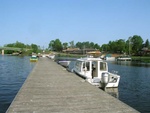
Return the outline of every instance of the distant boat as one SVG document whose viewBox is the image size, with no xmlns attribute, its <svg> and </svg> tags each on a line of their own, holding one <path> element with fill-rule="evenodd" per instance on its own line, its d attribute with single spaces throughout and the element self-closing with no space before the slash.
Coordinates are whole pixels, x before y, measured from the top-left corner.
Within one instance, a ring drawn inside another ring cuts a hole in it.
<svg viewBox="0 0 150 113">
<path fill-rule="evenodd" d="M 113 54 L 107 54 L 104 56 L 104 60 L 109 61 L 115 61 L 116 60 L 114 56 L 111 55 Z"/>
<path fill-rule="evenodd" d="M 38 57 L 36 55 L 32 55 L 30 59 L 30 62 L 37 62 L 38 61 Z"/>
<path fill-rule="evenodd" d="M 120 76 L 114 73 L 112 73 L 108 72 L 108 67 L 107 62 L 106 62 L 99 58 L 79 58 L 81 59 L 77 59 L 77 60 L 74 67 L 73 71 L 79 75 L 87 80 L 90 84 L 98 86 L 103 88 L 110 87 L 115 88 L 113 87 L 118 87 L 120 79 Z"/>
<path fill-rule="evenodd" d="M 129 56 L 119 56 L 119 58 L 118 56 L 116 60 L 119 61 L 131 61 L 133 59 Z"/>
<path fill-rule="evenodd" d="M 54 54 L 46 56 L 51 59 L 54 59 L 55 57 L 55 55 Z"/>
<path fill-rule="evenodd" d="M 42 57 L 46 57 L 45 53 L 44 55 L 43 53 Z"/>
<path fill-rule="evenodd" d="M 115 61 L 115 57 L 106 57 L 105 60 L 108 61 Z"/>
</svg>

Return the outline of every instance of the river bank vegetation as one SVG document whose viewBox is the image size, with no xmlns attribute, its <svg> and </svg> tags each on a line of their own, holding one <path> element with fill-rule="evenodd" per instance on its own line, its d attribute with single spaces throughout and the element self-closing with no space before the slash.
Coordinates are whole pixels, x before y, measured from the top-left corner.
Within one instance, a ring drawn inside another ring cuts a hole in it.
<svg viewBox="0 0 150 113">
<path fill-rule="evenodd" d="M 87 41 L 85 42 L 77 42 L 75 45 L 74 41 L 72 41 L 68 43 L 67 42 L 63 43 L 58 39 L 54 40 L 51 40 L 49 44 L 49 49 L 53 51 L 58 51 L 60 52 L 64 50 L 64 49 L 71 48 L 78 48 L 82 50 L 86 48 L 91 49 L 96 49 L 102 51 L 100 52 L 111 53 L 126 54 L 130 55 L 139 56 L 149 56 L 150 54 L 150 43 L 148 39 L 145 41 L 143 40 L 141 36 L 135 35 L 133 36 L 128 38 L 128 39 L 129 40 L 121 39 L 114 41 L 109 41 L 108 44 L 104 44 L 100 46 L 99 44 L 92 42 Z"/>
<path fill-rule="evenodd" d="M 48 53 L 51 51 L 60 52 L 58 53 L 63 53 L 62 56 L 69 56 L 71 57 L 78 53 L 76 53 L 73 51 L 75 54 L 73 55 L 67 53 L 66 55 L 65 54 L 65 50 L 67 50 L 69 48 L 77 48 L 73 50 L 77 50 L 83 51 L 83 54 L 81 56 L 85 54 L 87 52 L 84 52 L 85 49 L 98 50 L 103 54 L 103 53 L 108 54 L 113 54 L 128 55 L 132 56 L 134 60 L 139 59 L 144 59 L 144 61 L 149 61 L 150 53 L 150 43 L 148 39 L 144 41 L 141 36 L 136 35 L 129 37 L 127 40 L 123 39 L 119 39 L 114 41 L 110 41 L 106 44 L 102 44 L 101 46 L 97 43 L 87 41 L 85 42 L 79 42 L 75 43 L 74 41 L 66 42 L 62 42 L 58 39 L 52 40 L 51 39 L 48 46 L 49 47 L 45 49 L 35 44 L 31 44 L 31 45 L 26 44 L 16 41 L 18 42 L 4 45 L 4 47 L 11 47 L 22 48 L 21 53 L 21 54 L 26 55 L 30 55 L 33 53 L 31 52 L 38 53 L 42 53 L 43 51 L 47 53 Z M 5 50 L 5 54 L 11 54 L 15 51 L 11 50 Z M 28 48 L 28 52 L 27 50 Z M 78 54 L 77 56 L 79 56 Z"/>
<path fill-rule="evenodd" d="M 150 57 L 146 56 L 132 56 L 131 58 L 133 59 L 131 60 L 137 62 L 150 63 Z"/>
<path fill-rule="evenodd" d="M 18 53 L 22 55 L 31 55 L 33 53 L 38 53 L 42 52 L 42 49 L 40 48 L 41 47 L 35 44 L 30 44 L 32 45 L 25 44 L 21 42 L 16 41 L 15 43 L 5 44 L 4 47 L 20 48 L 22 49 L 20 51 L 10 50 L 5 50 L 5 54 L 9 54 Z"/>
</svg>

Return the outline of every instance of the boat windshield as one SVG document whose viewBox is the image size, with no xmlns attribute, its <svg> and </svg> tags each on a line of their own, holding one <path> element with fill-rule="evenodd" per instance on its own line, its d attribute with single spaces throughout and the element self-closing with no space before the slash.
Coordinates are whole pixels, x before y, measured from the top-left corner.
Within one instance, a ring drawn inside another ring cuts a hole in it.
<svg viewBox="0 0 150 113">
<path fill-rule="evenodd" d="M 79 71 L 81 71 L 81 67 L 82 63 L 81 61 L 77 61 L 75 65 L 76 69 Z"/>
<path fill-rule="evenodd" d="M 90 62 L 84 62 L 83 64 L 83 68 L 87 67 L 86 68 L 88 72 L 90 69 Z"/>
<path fill-rule="evenodd" d="M 105 62 L 100 62 L 100 70 L 103 71 L 107 71 L 107 67 L 105 66 L 107 66 Z"/>
</svg>

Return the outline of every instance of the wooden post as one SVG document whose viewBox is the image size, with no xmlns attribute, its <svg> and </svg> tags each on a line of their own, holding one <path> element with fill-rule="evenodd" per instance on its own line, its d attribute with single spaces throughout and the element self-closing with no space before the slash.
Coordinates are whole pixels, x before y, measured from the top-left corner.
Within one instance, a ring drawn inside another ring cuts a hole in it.
<svg viewBox="0 0 150 113">
<path fill-rule="evenodd" d="M 2 50 L 2 55 L 4 55 L 4 50 Z"/>
</svg>

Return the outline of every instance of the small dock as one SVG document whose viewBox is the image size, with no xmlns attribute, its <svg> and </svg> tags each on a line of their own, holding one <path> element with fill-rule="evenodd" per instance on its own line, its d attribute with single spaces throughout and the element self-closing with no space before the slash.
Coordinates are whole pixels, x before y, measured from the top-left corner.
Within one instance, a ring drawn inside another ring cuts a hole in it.
<svg viewBox="0 0 150 113">
<path fill-rule="evenodd" d="M 91 85 L 75 74 L 67 71 L 63 67 L 59 65 L 55 62 L 47 58 L 40 58 L 36 65 L 32 71 L 27 78 L 22 87 L 11 104 L 6 113 L 138 113 L 138 111 L 134 109 L 122 102 L 96 87 Z"/>
</svg>

